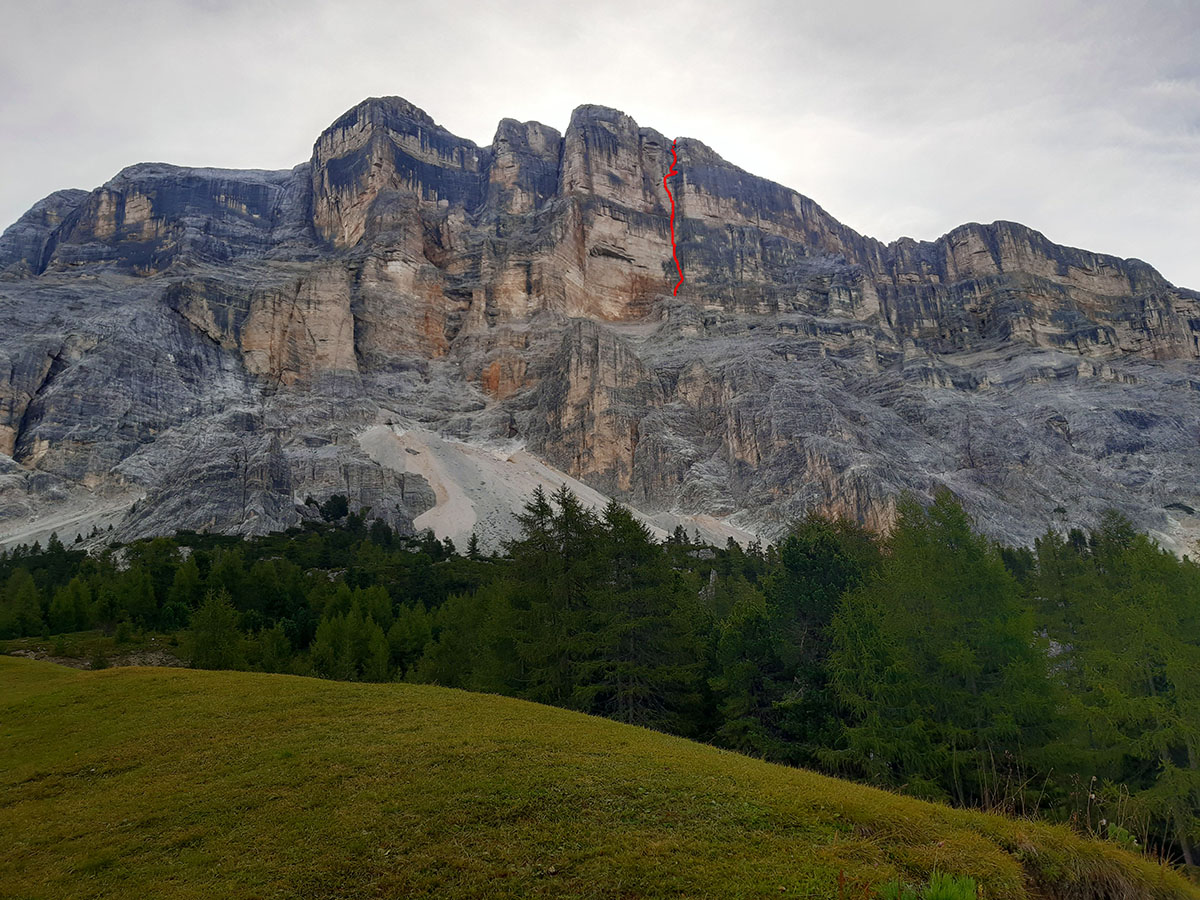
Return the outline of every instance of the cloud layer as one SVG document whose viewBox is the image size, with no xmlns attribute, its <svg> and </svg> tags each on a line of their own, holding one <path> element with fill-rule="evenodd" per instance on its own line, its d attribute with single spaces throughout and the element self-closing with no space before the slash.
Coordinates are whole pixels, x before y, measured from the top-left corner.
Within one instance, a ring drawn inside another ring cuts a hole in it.
<svg viewBox="0 0 1200 900">
<path fill-rule="evenodd" d="M 576 4 L 536 0 L 467 3 L 366 0 L 264 2 L 211 0 L 105 3 L 46 0 L 9 9 L 0 43 L 0 151 L 0 223 L 9 224 L 40 197 L 60 187 L 95 187 L 133 161 L 283 169 L 307 159 L 314 138 L 336 116 L 368 95 L 399 94 L 418 104 L 452 131 L 486 145 L 501 117 L 538 120 L 563 129 L 574 106 L 587 102 L 614 106 L 666 134 L 699 137 L 732 162 L 808 194 L 848 225 L 886 241 L 905 235 L 929 240 L 966 221 L 1019 220 L 1055 241 L 1150 262 L 1176 283 L 1200 288 L 1200 56 L 1200 6 L 1188 0 L 925 2 L 673 2 L 669 0 Z"/>
</svg>

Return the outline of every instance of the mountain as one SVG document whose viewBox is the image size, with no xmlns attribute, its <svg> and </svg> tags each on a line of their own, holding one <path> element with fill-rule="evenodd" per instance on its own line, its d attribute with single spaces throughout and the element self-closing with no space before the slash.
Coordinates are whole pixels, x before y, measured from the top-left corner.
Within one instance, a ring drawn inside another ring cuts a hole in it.
<svg viewBox="0 0 1200 900">
<path fill-rule="evenodd" d="M 1195 900 L 1200 892 L 1173 869 L 1060 826 L 961 810 L 754 759 L 641 728 L 508 698 L 413 684 L 358 684 L 255 673 L 136 667 L 87 672 L 0 655 L 0 786 L 6 803 L 0 829 L 0 869 L 12 896 L 39 898 L 482 897 L 861 897 L 890 880 L 925 881 L 933 870 L 976 877 L 985 896 L 999 900 L 1100 898 Z"/>
<path fill-rule="evenodd" d="M 289 171 L 241 171 L 135 164 L 95 191 L 59 191 L 37 204 L 0 238 L 0 538 L 9 542 L 58 531 L 66 539 L 111 524 L 125 538 L 189 528 L 254 533 L 295 525 L 336 492 L 402 529 L 430 526 L 461 541 L 474 530 L 493 545 L 505 535 L 508 509 L 534 484 L 563 481 L 626 502 L 663 529 L 682 523 L 714 538 L 778 535 L 791 520 L 814 508 L 886 527 L 898 493 L 952 488 L 991 535 L 1026 543 L 1050 525 L 1090 523 L 1111 506 L 1179 551 L 1200 536 L 1200 294 L 1174 287 L 1147 264 L 1064 247 L 1017 223 L 967 224 L 934 241 L 882 243 L 849 230 L 807 197 L 736 168 L 698 140 L 677 138 L 676 237 L 685 279 L 677 297 L 664 181 L 673 141 L 604 106 L 578 107 L 565 131 L 504 119 L 487 148 L 455 136 L 403 98 L 371 98 L 340 117 L 316 140 L 310 160 Z"/>
</svg>

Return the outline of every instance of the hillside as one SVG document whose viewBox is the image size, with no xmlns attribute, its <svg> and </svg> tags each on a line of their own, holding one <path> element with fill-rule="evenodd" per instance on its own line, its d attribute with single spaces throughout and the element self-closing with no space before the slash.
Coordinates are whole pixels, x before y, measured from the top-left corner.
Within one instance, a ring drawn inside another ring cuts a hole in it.
<svg viewBox="0 0 1200 900">
<path fill-rule="evenodd" d="M 0 882 L 5 897 L 375 897 L 379 896 L 498 897 L 838 896 L 838 872 L 845 870 L 849 897 L 899 874 L 916 880 L 935 868 L 977 876 L 987 897 L 1200 897 L 1176 874 L 1059 828 L 952 810 L 798 770 L 774 766 L 684 740 L 526 702 L 424 686 L 347 684 L 284 676 L 157 669 L 73 670 L 0 656 Z"/>
</svg>

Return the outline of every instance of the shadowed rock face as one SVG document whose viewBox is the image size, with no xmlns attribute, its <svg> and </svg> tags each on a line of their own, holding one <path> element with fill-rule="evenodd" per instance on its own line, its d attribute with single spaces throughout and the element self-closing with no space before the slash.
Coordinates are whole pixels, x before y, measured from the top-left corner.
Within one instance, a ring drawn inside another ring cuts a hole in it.
<svg viewBox="0 0 1200 900">
<path fill-rule="evenodd" d="M 134 165 L 94 192 L 60 191 L 40 202 L 0 237 L 0 516 L 9 537 L 61 521 L 63 534 L 103 513 L 126 536 L 187 527 L 249 532 L 289 526 L 312 514 L 304 499 L 342 493 L 403 529 L 441 499 L 414 467 L 383 466 L 357 440 L 373 426 L 411 424 L 494 450 L 526 446 L 547 464 L 647 511 L 716 517 L 769 538 L 814 507 L 887 527 L 899 492 L 951 487 L 995 536 L 1025 542 L 1049 525 L 1092 521 L 1105 507 L 1118 507 L 1179 550 L 1200 531 L 1200 295 L 1173 287 L 1148 265 L 1063 247 L 1015 223 L 967 224 L 934 241 L 881 243 L 844 227 L 807 197 L 733 167 L 696 139 L 678 138 L 677 244 L 686 279 L 676 298 L 664 181 L 672 140 L 612 109 L 580 106 L 565 131 L 503 119 L 489 148 L 455 137 L 405 100 L 379 97 L 346 112 L 317 139 L 309 162 L 283 173 Z"/>
<path fill-rule="evenodd" d="M 0 236 L 0 258 L 9 269 L 16 273 L 26 274 L 39 272 L 45 267 L 47 250 L 51 247 L 51 239 L 65 222 L 89 197 L 88 192 L 80 190 L 60 190 L 50 195 L 37 203 Z"/>
</svg>

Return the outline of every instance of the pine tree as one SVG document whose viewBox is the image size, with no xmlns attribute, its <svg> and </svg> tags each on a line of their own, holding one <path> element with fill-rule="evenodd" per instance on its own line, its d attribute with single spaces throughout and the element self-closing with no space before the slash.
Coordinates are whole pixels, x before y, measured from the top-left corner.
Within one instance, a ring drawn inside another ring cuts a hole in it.
<svg viewBox="0 0 1200 900">
<path fill-rule="evenodd" d="M 844 592 L 858 587 L 878 563 L 878 550 L 870 535 L 857 525 L 812 515 L 792 529 L 781 544 L 767 576 L 762 580 L 763 596 L 747 596 L 721 628 L 717 648 L 718 673 L 712 684 L 723 718 L 717 738 L 725 744 L 781 761 L 812 765 L 818 749 L 834 740 L 839 726 L 828 684 L 829 633 L 831 621 Z"/>
<path fill-rule="evenodd" d="M 192 667 L 207 669 L 240 669 L 244 664 L 241 648 L 241 634 L 238 628 L 238 615 L 225 590 L 209 591 L 192 618 L 191 627 Z"/>
<path fill-rule="evenodd" d="M 444 556 L 445 548 L 442 542 L 438 540 L 432 529 L 426 529 L 421 536 L 420 546 L 422 551 L 429 556 L 432 561 L 436 562 L 441 560 Z"/>
<path fill-rule="evenodd" d="M 153 583 L 147 570 L 140 565 L 133 565 L 120 578 L 117 587 L 117 602 L 122 612 L 139 625 L 150 626 L 156 622 L 158 613 Z"/>
<path fill-rule="evenodd" d="M 380 518 L 377 518 L 373 520 L 368 532 L 371 542 L 380 547 L 387 548 L 391 548 L 395 542 L 395 534 L 387 522 Z"/>
<path fill-rule="evenodd" d="M 1200 568 L 1159 548 L 1147 536 L 1137 534 L 1125 518 L 1110 512 L 1087 538 L 1085 550 L 1075 541 L 1081 569 L 1070 584 L 1072 615 L 1059 625 L 1065 632 L 1061 671 L 1073 690 L 1077 740 L 1084 740 L 1091 753 L 1082 758 L 1114 781 L 1128 781 L 1136 801 L 1169 829 L 1182 860 L 1193 866 L 1199 857 L 1195 846 L 1200 840 Z"/>
<path fill-rule="evenodd" d="M 73 605 L 67 595 L 66 587 L 64 585 L 55 592 L 49 604 L 45 619 L 51 634 L 59 634 L 74 631 L 74 612 Z"/>
<path fill-rule="evenodd" d="M 363 669 L 363 679 L 367 681 L 382 682 L 390 680 L 391 673 L 390 664 L 390 650 L 387 639 L 381 627 L 372 620 L 367 620 L 368 636 L 367 651 Z"/>
<path fill-rule="evenodd" d="M 402 677 L 418 662 L 432 638 L 430 617 L 424 609 L 401 604 L 397 609 L 396 617 L 387 634 L 391 663 Z"/>
<path fill-rule="evenodd" d="M 356 672 L 345 616 L 338 614 L 321 620 L 310 648 L 310 654 L 314 673 L 321 677 L 339 680 L 352 680 Z"/>
<path fill-rule="evenodd" d="M 498 580 L 482 587 L 473 595 L 452 595 L 437 611 L 434 618 L 435 639 L 427 643 L 422 658 L 408 670 L 408 678 L 488 693 L 517 694 L 525 686 L 518 676 L 520 662 L 517 657 L 513 635 L 518 632 L 516 612 L 512 604 L 512 594 L 519 589 L 513 582 Z M 414 632 L 420 634 L 421 623 L 415 621 Z"/>
<path fill-rule="evenodd" d="M 330 522 L 337 521 L 346 517 L 349 513 L 349 499 L 346 495 L 340 494 L 334 494 L 329 497 L 319 508 L 321 515 L 325 521 Z"/>
<path fill-rule="evenodd" d="M 48 618 L 50 628 L 53 634 L 86 629 L 89 625 L 91 603 L 90 592 L 86 583 L 82 578 L 77 576 L 57 591 L 50 605 Z"/>
<path fill-rule="evenodd" d="M 880 569 L 862 588 L 852 591 L 834 619 L 830 672 L 839 701 L 856 716 L 844 728 L 845 751 L 823 753 L 827 763 L 847 763 L 889 784 L 907 784 L 911 792 L 949 795 L 961 805 L 980 803 L 988 807 L 1002 801 L 997 760 L 1028 760 L 1029 750 L 1045 745 L 1054 710 L 1043 642 L 1036 637 L 1032 612 L 994 548 L 971 529 L 971 522 L 952 495 L 942 491 L 928 510 L 908 498 L 898 505 L 899 518 Z"/>
<path fill-rule="evenodd" d="M 595 576 L 585 594 L 569 640 L 569 652 L 574 664 L 571 706 L 629 723 L 684 732 L 698 701 L 700 646 L 663 552 L 646 529 L 626 508 L 612 500 L 603 512 L 601 530 L 591 552 L 598 560 Z"/>
<path fill-rule="evenodd" d="M 188 609 L 195 609 L 199 604 L 202 598 L 202 585 L 199 568 L 193 552 L 175 570 L 167 595 L 168 603 L 176 603 Z"/>
<path fill-rule="evenodd" d="M 45 626 L 42 610 L 42 597 L 30 572 L 25 567 L 18 567 L 11 574 L 6 584 L 0 603 L 0 637 L 15 637 L 40 634 Z"/>
<path fill-rule="evenodd" d="M 280 623 L 276 623 L 272 628 L 262 631 L 260 635 L 260 662 L 262 670 L 266 672 L 281 673 L 289 671 L 292 658 L 292 647 L 284 626 Z"/>
</svg>

